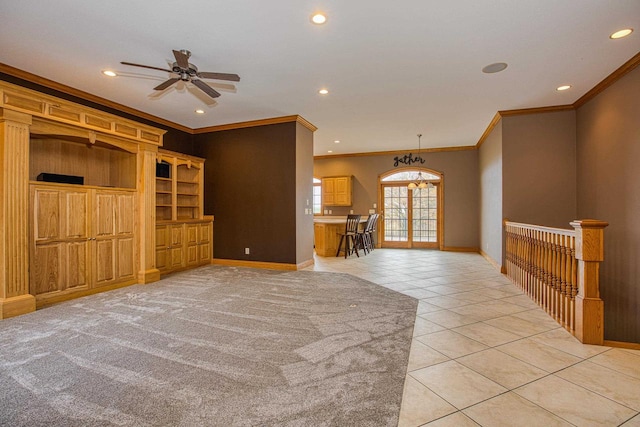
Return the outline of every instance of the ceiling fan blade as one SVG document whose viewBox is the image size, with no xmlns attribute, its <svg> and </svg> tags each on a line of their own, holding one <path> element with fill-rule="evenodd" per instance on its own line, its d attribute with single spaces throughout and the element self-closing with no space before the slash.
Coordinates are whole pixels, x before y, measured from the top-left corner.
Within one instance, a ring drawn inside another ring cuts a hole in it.
<svg viewBox="0 0 640 427">
<path fill-rule="evenodd" d="M 199 88 L 208 95 L 213 98 L 217 98 L 221 95 L 220 93 L 216 91 L 204 82 L 200 80 L 194 79 L 192 79 L 191 82 L 192 83 Z"/>
<path fill-rule="evenodd" d="M 156 67 L 144 65 L 127 62 L 121 62 L 121 64 L 126 65 L 139 67 L 151 69 L 168 72 L 170 73 L 173 71 L 172 70 Z"/>
<path fill-rule="evenodd" d="M 181 51 L 173 50 L 173 53 L 177 63 L 180 68 L 187 69 L 189 68 L 189 63 L 188 61 L 189 57 Z"/>
<path fill-rule="evenodd" d="M 197 75 L 202 78 L 222 80 L 239 82 L 240 81 L 240 77 L 236 74 L 225 73 L 207 72 L 199 72 Z"/>
<path fill-rule="evenodd" d="M 178 78 L 171 78 L 162 83 L 154 88 L 154 90 L 163 90 L 167 88 L 175 83 L 180 80 L 182 79 Z"/>
</svg>

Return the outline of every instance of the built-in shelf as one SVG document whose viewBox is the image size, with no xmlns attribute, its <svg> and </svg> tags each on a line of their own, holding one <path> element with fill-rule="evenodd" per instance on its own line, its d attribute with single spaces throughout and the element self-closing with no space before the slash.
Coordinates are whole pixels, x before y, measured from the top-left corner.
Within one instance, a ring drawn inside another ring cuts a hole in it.
<svg viewBox="0 0 640 427">
<path fill-rule="evenodd" d="M 165 175 L 156 177 L 156 220 L 161 221 L 172 221 L 194 219 L 201 219 L 203 215 L 203 199 L 202 190 L 204 159 L 159 149 L 158 154 L 158 161 L 162 164 L 158 168 L 158 173 Z"/>
</svg>

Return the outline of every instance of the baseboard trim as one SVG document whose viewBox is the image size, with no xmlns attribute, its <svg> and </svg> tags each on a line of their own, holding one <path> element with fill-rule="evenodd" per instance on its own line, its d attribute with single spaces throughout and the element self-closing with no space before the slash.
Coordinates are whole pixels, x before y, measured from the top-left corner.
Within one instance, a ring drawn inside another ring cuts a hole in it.
<svg viewBox="0 0 640 427">
<path fill-rule="evenodd" d="M 146 284 L 154 282 L 159 281 L 161 277 L 161 273 L 160 272 L 157 268 L 155 268 L 148 270 L 144 271 L 140 271 L 138 274 L 138 283 L 142 284 Z"/>
<path fill-rule="evenodd" d="M 34 296 L 30 294 L 26 294 L 18 296 L 6 298 L 0 298 L 0 319 L 4 319 L 17 316 L 31 312 L 36 311 L 36 300 Z"/>
<path fill-rule="evenodd" d="M 301 263 L 297 264 L 297 270 L 300 270 L 308 267 L 314 265 L 315 262 L 313 258 L 310 259 Z"/>
<path fill-rule="evenodd" d="M 295 271 L 306 267 L 314 263 L 313 259 L 304 262 L 299 264 L 280 263 L 270 262 L 225 259 L 213 258 L 211 264 L 238 267 L 244 267 L 277 270 Z"/>
<path fill-rule="evenodd" d="M 479 253 L 479 248 L 475 247 L 460 247 L 446 246 L 441 249 L 444 251 L 459 252 Z"/>
<path fill-rule="evenodd" d="M 640 343 L 636 343 L 626 342 L 616 341 L 604 340 L 603 345 L 606 346 L 612 347 L 629 349 L 636 350 L 640 350 Z"/>
<path fill-rule="evenodd" d="M 479 249 L 479 253 L 497 270 L 503 274 L 505 274 L 507 270 L 496 261 L 483 251 Z"/>
<path fill-rule="evenodd" d="M 89 289 L 79 290 L 54 295 L 36 296 L 36 308 L 39 309 L 65 301 L 71 300 L 82 297 L 95 294 L 113 290 L 141 283 L 134 279 L 121 282 Z"/>
</svg>

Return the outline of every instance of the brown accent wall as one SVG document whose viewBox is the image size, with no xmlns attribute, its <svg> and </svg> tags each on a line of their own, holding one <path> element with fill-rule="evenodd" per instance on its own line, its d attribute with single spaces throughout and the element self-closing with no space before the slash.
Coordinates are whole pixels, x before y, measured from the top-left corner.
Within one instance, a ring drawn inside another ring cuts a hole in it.
<svg viewBox="0 0 640 427">
<path fill-rule="evenodd" d="M 640 68 L 636 68 L 577 110 L 577 165 L 578 187 L 577 196 L 578 214 L 579 218 L 594 218 L 606 221 L 610 224 L 605 230 L 605 261 L 600 265 L 601 297 L 604 301 L 605 311 L 605 339 L 640 343 L 640 223 L 636 218 L 640 211 Z"/>
<path fill-rule="evenodd" d="M 576 218 L 576 133 L 575 110 L 502 117 L 503 217 L 513 221 L 562 228 L 571 228 L 569 223 Z"/>
<path fill-rule="evenodd" d="M 205 158 L 205 181 L 204 210 L 206 215 L 215 215 L 214 253 L 216 258 L 293 264 L 297 264 L 296 237 L 296 145 L 297 122 L 238 129 L 195 135 L 196 155 Z M 309 197 L 311 197 L 311 177 L 309 179 Z M 244 250 L 250 247 L 250 254 L 246 256 Z"/>
<path fill-rule="evenodd" d="M 502 214 L 503 208 L 503 173 L 502 120 L 492 130 L 479 149 L 479 166 L 480 204 L 479 211 L 480 249 L 498 264 L 502 265 L 503 249 L 503 218 Z"/>
<path fill-rule="evenodd" d="M 479 204 L 478 185 L 478 150 L 465 150 L 429 153 L 421 155 L 427 162 L 420 166 L 442 172 L 444 176 L 444 246 L 459 248 L 478 248 L 478 208 Z M 339 157 L 318 159 L 314 160 L 314 176 L 320 178 L 328 176 L 353 175 L 353 207 L 330 207 L 334 215 L 347 215 L 350 209 L 359 214 L 368 215 L 368 211 L 373 208 L 373 204 L 378 202 L 378 175 L 394 169 L 394 155 L 376 155 L 372 156 Z M 381 210 L 379 205 L 377 212 Z"/>
</svg>

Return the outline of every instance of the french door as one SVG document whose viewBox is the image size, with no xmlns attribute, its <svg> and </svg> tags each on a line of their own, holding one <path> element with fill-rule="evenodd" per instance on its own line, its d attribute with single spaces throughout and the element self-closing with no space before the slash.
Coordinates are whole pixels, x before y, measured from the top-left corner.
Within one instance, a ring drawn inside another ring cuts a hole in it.
<svg viewBox="0 0 640 427">
<path fill-rule="evenodd" d="M 381 246 L 397 248 L 440 248 L 439 216 L 440 206 L 439 194 L 440 184 L 436 183 L 428 188 L 421 188 L 409 189 L 406 183 L 381 183 L 381 198 L 383 209 L 383 220 L 381 224 Z"/>
</svg>

